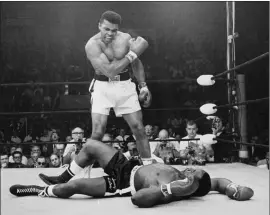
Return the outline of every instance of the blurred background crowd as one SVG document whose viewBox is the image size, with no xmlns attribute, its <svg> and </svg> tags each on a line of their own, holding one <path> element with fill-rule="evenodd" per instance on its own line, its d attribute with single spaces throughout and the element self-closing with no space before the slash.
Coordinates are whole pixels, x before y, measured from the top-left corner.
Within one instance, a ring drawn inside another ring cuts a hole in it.
<svg viewBox="0 0 270 215">
<path fill-rule="evenodd" d="M 1 6 L 1 54 L 0 83 L 20 83 L 82 81 L 91 81 L 94 72 L 85 55 L 84 46 L 90 36 L 97 32 L 97 24 L 101 13 L 109 8 L 121 13 L 123 20 L 122 30 L 134 36 L 141 35 L 149 41 L 151 47 L 140 57 L 144 66 L 149 88 L 153 96 L 152 108 L 143 110 L 145 128 L 150 140 L 191 136 L 188 132 L 190 126 L 200 135 L 214 132 L 212 128 L 213 120 L 199 119 L 201 115 L 197 108 L 207 102 L 227 104 L 227 86 L 225 82 L 219 81 L 212 87 L 201 87 L 196 82 L 196 78 L 203 74 L 216 74 L 226 70 L 226 8 L 224 2 L 172 2 L 168 3 L 158 2 L 126 2 L 118 3 L 78 2 L 41 2 L 2 2 Z M 64 144 L 56 144 L 60 141 L 72 141 L 85 138 L 89 138 L 91 133 L 91 114 L 35 114 L 31 115 L 0 116 L 1 167 L 59 167 L 69 162 L 64 155 L 70 149 L 72 154 L 78 153 L 80 147 L 68 147 Z M 31 85 L 16 87 L 0 87 L 0 111 L 4 112 L 72 110 L 81 109 L 86 110 L 90 108 L 88 85 Z M 245 62 L 269 50 L 269 2 L 236 3 L 237 32 L 240 36 L 236 41 L 236 65 Z M 179 164 L 213 162 L 231 162 L 237 159 L 236 152 L 239 146 L 230 145 L 219 148 L 203 146 L 198 142 L 171 142 L 158 141 L 150 143 L 152 153 L 166 163 Z M 265 59 L 239 71 L 246 75 L 246 100 L 269 96 L 269 60 Z M 251 105 L 247 107 L 248 116 L 247 123 L 249 142 L 269 145 L 269 103 Z M 107 131 L 104 138 L 112 141 L 111 146 L 127 152 L 135 153 L 132 135 L 121 118 L 115 118 L 113 111 L 109 118 Z M 249 147 L 250 158 L 247 162 L 253 165 L 264 163 L 269 157 L 264 149 Z M 224 112 L 220 118 L 224 120 L 222 128 L 226 131 L 228 113 Z M 80 128 L 84 134 L 72 134 L 73 128 Z M 157 80 L 178 80 L 178 82 L 164 83 Z M 230 135 L 232 139 L 239 139 L 239 136 Z M 115 143 L 124 139 L 131 142 Z M 55 144 L 46 144 L 46 142 L 55 142 Z M 43 141 L 44 145 L 35 144 Z"/>
<path fill-rule="evenodd" d="M 268 149 L 256 147 L 248 147 L 250 157 L 246 160 L 240 160 L 238 157 L 239 145 L 227 143 L 219 142 L 213 145 L 203 145 L 199 139 L 203 134 L 214 134 L 223 139 L 234 140 L 240 139 L 234 134 L 229 133 L 226 128 L 226 119 L 219 116 L 215 116 L 199 126 L 195 121 L 181 118 L 177 119 L 175 116 L 171 116 L 164 124 L 146 124 L 145 131 L 149 140 L 152 155 L 160 162 L 169 164 L 190 165 L 203 165 L 214 162 L 217 163 L 243 162 L 267 168 L 268 162 Z M 25 118 L 22 118 L 14 124 L 11 123 L 9 128 L 2 130 L 0 134 L 1 166 L 3 168 L 22 168 L 26 167 L 31 168 L 59 167 L 69 163 L 80 150 L 83 145 L 90 136 L 90 130 L 86 124 L 77 122 L 73 124 L 63 123 L 56 124 L 47 123 L 45 127 L 33 124 L 29 126 L 26 134 L 26 128 Z M 117 127 L 113 124 L 108 126 L 102 141 L 110 146 L 122 151 L 128 157 L 137 157 L 138 153 L 134 137 L 127 126 L 123 127 Z M 251 143 L 269 145 L 269 139 L 268 130 L 258 136 L 251 136 Z M 187 141 L 184 139 L 196 139 Z M 97 163 L 94 167 L 98 167 Z"/>
</svg>

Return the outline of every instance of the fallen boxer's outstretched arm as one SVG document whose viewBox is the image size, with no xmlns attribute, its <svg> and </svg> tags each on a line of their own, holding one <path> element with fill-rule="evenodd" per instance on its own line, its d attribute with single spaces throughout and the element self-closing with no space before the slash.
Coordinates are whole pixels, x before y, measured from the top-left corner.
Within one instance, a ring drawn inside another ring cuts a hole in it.
<svg viewBox="0 0 270 215">
<path fill-rule="evenodd" d="M 138 206 L 139 207 L 151 207 L 155 205 L 169 203 L 169 202 L 178 200 L 182 197 L 188 196 L 195 192 L 198 188 L 199 186 L 199 182 L 193 177 L 195 176 L 189 176 L 186 178 L 181 180 L 177 180 L 167 184 L 164 184 L 159 187 L 155 186 L 155 187 L 146 188 L 142 189 L 135 193 L 132 197 L 132 202 L 133 204 Z"/>
<path fill-rule="evenodd" d="M 226 195 L 230 198 L 239 201 L 243 201 L 248 200 L 254 195 L 254 191 L 251 188 L 243 186 L 238 185 L 229 180 L 225 178 L 212 178 L 211 181 L 211 191 L 216 191 L 222 194 Z"/>
</svg>

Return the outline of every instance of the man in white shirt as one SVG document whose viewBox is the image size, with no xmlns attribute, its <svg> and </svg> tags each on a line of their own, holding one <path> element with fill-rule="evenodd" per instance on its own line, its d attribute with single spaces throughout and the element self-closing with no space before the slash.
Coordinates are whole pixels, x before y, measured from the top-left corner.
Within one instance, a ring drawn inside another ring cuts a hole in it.
<svg viewBox="0 0 270 215">
<path fill-rule="evenodd" d="M 69 165 L 81 148 L 83 143 L 87 141 L 86 140 L 84 137 L 84 131 L 83 129 L 79 127 L 76 127 L 72 129 L 71 134 L 72 139 L 68 145 L 67 143 L 65 150 L 63 154 L 63 164 L 67 164 Z M 79 178 L 90 178 L 90 173 L 92 166 L 92 165 L 84 168 L 84 170 L 79 174 L 72 178 L 72 180 Z M 76 144 L 73 142 L 81 142 L 81 144 Z"/>
<path fill-rule="evenodd" d="M 204 147 L 203 146 L 200 141 L 201 140 L 193 140 L 189 141 L 180 141 L 180 157 L 184 159 L 186 159 L 188 155 L 189 149 L 189 147 L 196 145 L 200 147 Z M 187 122 L 186 127 L 187 136 L 186 136 L 181 139 L 199 139 L 203 135 L 197 134 L 198 128 L 196 122 L 192 120 L 191 120 Z"/>
<path fill-rule="evenodd" d="M 80 150 L 80 144 L 76 144 L 73 142 L 82 142 L 82 143 L 86 141 L 84 137 L 84 130 L 79 127 L 76 127 L 72 129 L 71 134 L 72 139 L 71 139 L 70 143 L 67 144 L 65 150 L 63 154 L 63 164 L 69 164 L 72 159 L 73 154 L 77 151 Z"/>
<path fill-rule="evenodd" d="M 186 136 L 181 139 L 198 139 L 203 135 L 197 134 L 198 128 L 196 122 L 192 120 L 191 120 L 187 122 L 186 128 L 187 136 Z M 184 150 L 185 149 L 189 146 L 189 142 L 192 142 L 200 145 L 200 141 L 198 140 L 193 140 L 191 141 L 180 141 L 180 150 Z"/>
<path fill-rule="evenodd" d="M 179 152 L 179 143 L 176 141 L 167 141 L 168 139 L 173 140 L 174 138 L 169 137 L 168 131 L 164 129 L 162 129 L 159 133 L 159 135 L 157 139 L 155 140 L 159 140 L 161 141 L 157 142 L 157 145 L 153 153 L 155 155 L 163 160 L 164 160 L 165 163 L 170 164 L 172 159 L 176 158 L 176 154 L 180 153 Z"/>
<path fill-rule="evenodd" d="M 148 139 L 149 140 L 153 139 L 152 132 L 153 134 L 152 126 L 148 124 L 148 125 L 145 126 L 145 132 Z M 150 148 L 151 152 L 151 154 L 153 153 L 157 145 L 157 142 L 151 141 L 149 141 Z"/>
</svg>

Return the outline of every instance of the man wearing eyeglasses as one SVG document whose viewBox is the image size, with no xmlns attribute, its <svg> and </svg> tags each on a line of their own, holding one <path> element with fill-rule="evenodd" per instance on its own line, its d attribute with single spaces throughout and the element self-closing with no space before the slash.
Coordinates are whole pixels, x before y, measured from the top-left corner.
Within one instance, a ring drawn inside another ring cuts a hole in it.
<svg viewBox="0 0 270 215">
<path fill-rule="evenodd" d="M 38 156 L 37 163 L 37 168 L 46 168 L 47 166 L 46 160 L 45 157 L 41 156 L 39 158 Z"/>
<path fill-rule="evenodd" d="M 22 163 L 22 153 L 19 151 L 14 151 L 12 154 L 12 155 L 14 162 L 15 163 L 10 163 L 10 166 L 8 167 L 13 168 L 26 168 L 27 166 L 23 164 Z"/>
<path fill-rule="evenodd" d="M 169 132 L 165 129 L 162 129 L 159 133 L 158 138 L 156 139 L 160 140 L 157 145 L 153 153 L 156 156 L 160 158 L 167 164 L 172 164 L 177 157 L 179 153 L 178 151 L 179 147 L 179 146 L 178 142 L 174 141 L 167 141 L 167 139 L 175 139 L 173 138 L 169 138 L 168 133 Z"/>
<path fill-rule="evenodd" d="M 79 127 L 76 127 L 71 130 L 71 134 L 72 140 L 66 146 L 65 150 L 63 154 L 63 163 L 61 164 L 67 164 L 69 165 L 77 154 L 78 154 L 82 147 L 82 146 L 86 141 L 86 139 L 84 137 L 84 131 L 83 129 Z M 73 180 L 77 178 L 90 178 L 90 173 L 92 166 L 91 164 L 90 166 L 86 166 L 82 172 L 75 177 L 74 176 Z M 80 142 L 76 144 L 74 142 Z"/>
<path fill-rule="evenodd" d="M 83 142 L 85 142 L 84 134 L 84 130 L 83 129 L 79 127 L 76 127 L 72 129 L 71 134 L 71 139 L 70 143 L 67 144 L 63 154 L 63 164 L 70 164 L 70 163 L 73 158 L 75 154 L 79 152 L 82 146 Z M 76 144 L 73 142 L 79 142 L 81 143 Z M 70 144 L 71 143 L 73 144 Z"/>
</svg>

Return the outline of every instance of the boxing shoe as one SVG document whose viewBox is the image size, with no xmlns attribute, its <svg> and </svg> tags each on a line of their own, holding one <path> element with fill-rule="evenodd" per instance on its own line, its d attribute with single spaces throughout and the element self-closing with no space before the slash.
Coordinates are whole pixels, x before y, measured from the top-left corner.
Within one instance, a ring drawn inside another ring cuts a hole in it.
<svg viewBox="0 0 270 215">
<path fill-rule="evenodd" d="M 42 196 L 44 192 L 43 192 L 45 189 L 45 187 L 42 187 L 34 185 L 27 185 L 29 186 L 21 185 L 14 185 L 10 187 L 10 193 L 14 195 L 19 197 L 26 196 Z"/>
<path fill-rule="evenodd" d="M 225 192 L 228 197 L 235 200 L 240 201 L 244 201 L 248 200 L 254 195 L 254 191 L 251 188 L 234 184 L 235 183 L 229 183 L 231 184 L 227 185 Z"/>
<path fill-rule="evenodd" d="M 64 183 L 68 182 L 65 180 L 60 176 L 47 176 L 41 173 L 38 175 L 42 181 L 48 185 L 61 184 L 59 183 Z"/>
</svg>

